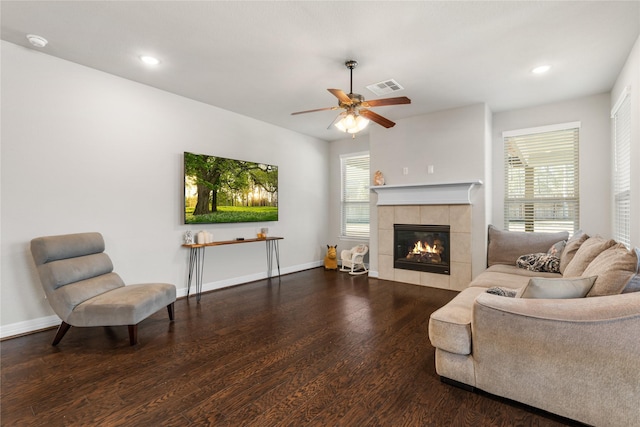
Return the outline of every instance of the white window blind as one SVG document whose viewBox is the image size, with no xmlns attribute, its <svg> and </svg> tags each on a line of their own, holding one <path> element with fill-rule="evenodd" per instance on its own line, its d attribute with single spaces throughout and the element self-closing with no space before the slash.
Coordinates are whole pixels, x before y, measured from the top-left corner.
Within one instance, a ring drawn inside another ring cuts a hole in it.
<svg viewBox="0 0 640 427">
<path fill-rule="evenodd" d="M 503 134 L 504 141 L 505 175 L 505 192 L 504 207 L 505 229 L 514 231 L 543 232 L 563 231 L 576 232 L 579 226 L 579 122 L 558 125 L 507 132 Z"/>
<path fill-rule="evenodd" d="M 341 208 L 341 237 L 348 238 L 365 239 L 369 239 L 369 213 L 370 209 L 369 204 L 370 161 L 369 157 L 369 153 L 359 153 L 357 154 L 341 156 L 341 177 L 342 185 Z"/>
<path fill-rule="evenodd" d="M 613 235 L 614 239 L 630 248 L 631 222 L 631 198 L 630 177 L 631 171 L 630 167 L 631 131 L 631 100 L 629 88 L 625 88 L 624 92 L 612 111 L 613 126 L 614 158 L 613 180 L 614 190 L 614 226 Z"/>
</svg>

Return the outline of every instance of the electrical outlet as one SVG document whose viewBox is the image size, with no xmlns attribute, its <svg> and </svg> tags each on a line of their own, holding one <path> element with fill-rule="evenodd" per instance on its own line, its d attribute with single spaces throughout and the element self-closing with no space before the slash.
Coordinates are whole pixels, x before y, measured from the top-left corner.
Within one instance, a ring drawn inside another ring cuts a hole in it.
<svg viewBox="0 0 640 427">
<path fill-rule="evenodd" d="M 428 165 L 428 174 L 433 174 L 434 172 L 434 165 Z"/>
<path fill-rule="evenodd" d="M 409 172 L 408 167 L 404 167 L 403 170 L 403 175 L 408 175 Z"/>
</svg>

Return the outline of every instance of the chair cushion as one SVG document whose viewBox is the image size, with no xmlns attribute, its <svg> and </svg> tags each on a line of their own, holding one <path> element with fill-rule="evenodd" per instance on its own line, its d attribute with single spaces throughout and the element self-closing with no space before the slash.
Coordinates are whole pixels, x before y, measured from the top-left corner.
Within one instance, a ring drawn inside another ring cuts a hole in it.
<svg viewBox="0 0 640 427">
<path fill-rule="evenodd" d="M 62 320 L 67 321 L 68 317 L 78 305 L 97 296 L 121 287 L 126 286 L 118 274 L 113 273 L 106 274 L 66 285 L 66 286 L 59 288 L 49 296 L 51 304 L 55 311 Z"/>
<path fill-rule="evenodd" d="M 49 236 L 36 238 L 31 241 L 31 252 L 36 265 L 44 264 L 52 261 L 59 260 L 103 252 L 105 248 L 104 240 L 101 234 L 96 232 L 83 233 L 55 236 Z"/>
<path fill-rule="evenodd" d="M 39 265 L 38 270 L 43 286 L 48 287 L 54 290 L 66 285 L 109 273 L 113 272 L 113 265 L 107 254 L 103 253 L 98 253 L 80 257 L 58 260 Z"/>
<path fill-rule="evenodd" d="M 102 294 L 88 300 L 78 305 L 69 316 L 67 322 L 73 326 L 135 325 L 160 309 L 176 301 L 176 289 L 174 285 L 161 283 L 150 283 L 124 286 Z"/>
</svg>

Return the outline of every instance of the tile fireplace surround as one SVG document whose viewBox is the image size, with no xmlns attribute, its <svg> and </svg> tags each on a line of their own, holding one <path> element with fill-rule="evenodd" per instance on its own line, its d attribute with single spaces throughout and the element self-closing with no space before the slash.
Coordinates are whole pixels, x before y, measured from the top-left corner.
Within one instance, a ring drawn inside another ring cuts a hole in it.
<svg viewBox="0 0 640 427">
<path fill-rule="evenodd" d="M 437 192 L 422 197 L 412 194 L 412 200 L 408 201 L 402 196 L 387 195 L 395 192 L 395 189 L 387 187 L 371 187 L 379 194 L 377 206 L 378 228 L 378 277 L 382 279 L 452 290 L 464 290 L 472 279 L 472 207 L 469 196 L 472 186 L 481 184 L 481 181 L 462 184 L 461 199 L 450 200 Z M 394 268 L 394 224 L 450 225 L 450 275 L 400 269 Z M 417 186 L 397 187 L 402 192 L 422 190 L 429 194 L 431 186 Z M 447 184 L 446 189 L 451 190 Z"/>
<path fill-rule="evenodd" d="M 380 279 L 389 280 L 446 289 L 459 290 L 465 289 L 471 280 L 471 205 L 397 205 L 393 206 L 378 206 L 378 273 Z M 394 268 L 393 242 L 394 224 L 427 224 L 450 225 L 450 275 L 446 275 Z"/>
</svg>

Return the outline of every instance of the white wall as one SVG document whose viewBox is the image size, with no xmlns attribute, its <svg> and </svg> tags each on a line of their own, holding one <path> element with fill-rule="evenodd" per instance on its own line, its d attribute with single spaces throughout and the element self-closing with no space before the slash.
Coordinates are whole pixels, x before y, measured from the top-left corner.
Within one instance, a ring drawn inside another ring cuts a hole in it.
<svg viewBox="0 0 640 427">
<path fill-rule="evenodd" d="M 217 241 L 254 236 L 257 228 L 267 226 L 271 234 L 285 237 L 280 244 L 280 260 L 283 273 L 321 265 L 329 228 L 327 209 L 329 194 L 329 149 L 325 142 L 223 110 L 2 41 L 1 220 L 1 317 L 2 337 L 56 324 L 57 320 L 44 298 L 29 252 L 29 241 L 36 236 L 92 231 L 104 233 L 107 250 L 117 271 L 127 283 L 154 281 L 174 283 L 181 294 L 185 293 L 188 250 L 180 247 L 185 230 L 208 229 Z M 182 222 L 182 155 L 187 151 L 279 165 L 279 222 L 186 226 Z M 266 277 L 266 258 L 264 244 L 254 243 L 207 249 L 203 283 L 205 290 Z"/>
<path fill-rule="evenodd" d="M 640 165 L 640 36 L 636 42 L 625 65 L 620 73 L 612 91 L 611 102 L 610 108 L 612 108 L 618 100 L 625 87 L 629 86 L 631 89 L 631 115 L 632 119 L 631 138 L 631 221 L 631 243 L 632 247 L 640 247 L 640 168 L 637 166 Z"/>
<path fill-rule="evenodd" d="M 591 235 L 611 236 L 611 218 L 609 200 L 611 181 L 610 161 L 611 157 L 610 140 L 610 95 L 606 93 L 562 102 L 493 114 L 493 224 L 500 228 L 504 228 L 504 147 L 502 133 L 506 131 L 577 121 L 581 122 L 579 149 L 580 228 Z"/>
<path fill-rule="evenodd" d="M 486 127 L 491 123 L 490 113 L 485 104 L 474 105 L 398 120 L 396 126 L 390 129 L 376 128 L 372 129 L 370 135 L 371 171 L 382 170 L 386 184 L 391 185 L 430 183 L 440 183 L 485 180 L 487 133 Z M 472 261 L 474 277 L 485 264 L 485 251 L 484 238 L 486 234 L 485 199 L 486 186 L 482 185 L 473 190 L 473 232 L 474 240 L 472 244 L 473 257 Z M 375 204 L 377 197 L 373 193 L 372 198 L 371 227 L 371 254 L 377 254 L 377 211 Z M 377 272 L 377 257 L 372 256 L 370 260 L 372 272 Z M 434 165 L 434 174 L 428 173 L 428 165 Z M 408 173 L 404 175 L 404 167 L 408 168 Z"/>
</svg>

